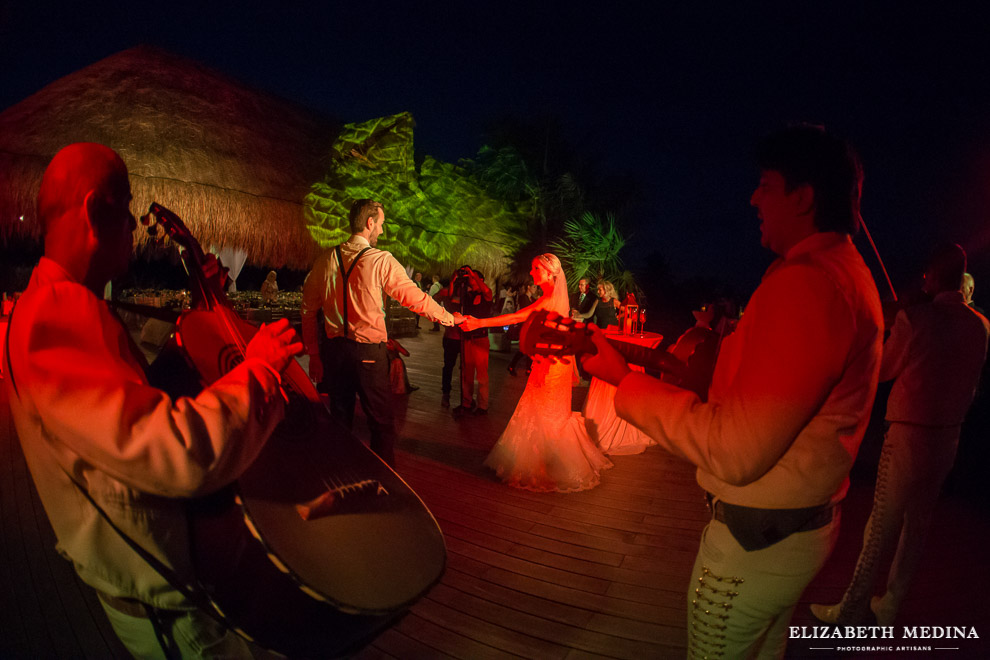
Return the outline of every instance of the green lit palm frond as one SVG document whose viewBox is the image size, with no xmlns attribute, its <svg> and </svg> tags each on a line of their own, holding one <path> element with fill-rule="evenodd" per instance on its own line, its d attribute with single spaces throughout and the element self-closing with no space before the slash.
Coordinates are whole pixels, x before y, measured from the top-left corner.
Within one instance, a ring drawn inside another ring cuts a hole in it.
<svg viewBox="0 0 990 660">
<path fill-rule="evenodd" d="M 565 222 L 563 226 L 563 238 L 551 243 L 549 248 L 568 265 L 568 277 L 569 285 L 574 286 L 579 279 L 586 278 L 593 282 L 605 279 L 617 284 L 625 272 L 620 253 L 626 241 L 617 228 L 613 214 L 606 214 L 603 218 L 590 212 L 586 212 Z"/>
</svg>

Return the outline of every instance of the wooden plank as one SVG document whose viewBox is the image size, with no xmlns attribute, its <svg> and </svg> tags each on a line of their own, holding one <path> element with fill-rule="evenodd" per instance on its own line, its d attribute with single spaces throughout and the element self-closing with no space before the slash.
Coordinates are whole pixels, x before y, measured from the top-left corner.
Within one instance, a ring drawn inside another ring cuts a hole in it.
<svg viewBox="0 0 990 660">
<path fill-rule="evenodd" d="M 465 612 L 463 608 L 452 607 L 436 600 L 432 594 L 418 603 L 413 610 L 419 617 L 476 642 L 480 642 L 497 650 L 529 658 L 550 660 L 564 658 L 568 649 L 535 636 L 526 634 L 507 628 L 500 624 L 494 624 L 469 612 Z M 442 585 L 433 591 L 445 593 Z"/>
<path fill-rule="evenodd" d="M 558 540 L 566 543 L 579 544 L 589 547 L 611 550 L 626 557 L 633 556 L 654 559 L 664 559 L 672 552 L 676 553 L 689 552 L 693 555 L 697 547 L 697 540 L 683 538 L 680 531 L 675 531 L 667 535 L 650 537 L 653 541 L 650 545 L 639 543 L 629 543 L 613 538 L 606 538 L 592 535 L 585 532 L 583 525 L 576 529 L 566 529 L 560 526 L 534 525 L 530 528 L 531 533 Z"/>
<path fill-rule="evenodd" d="M 379 653 L 386 657 L 392 657 L 401 660 L 426 660 L 434 658 L 448 658 L 453 657 L 442 653 L 402 633 L 395 627 L 391 627 L 378 636 L 373 643 L 353 656 L 354 660 L 371 660 L 376 656 L 367 654 L 374 653 Z"/>
<path fill-rule="evenodd" d="M 673 643 L 684 635 L 678 627 L 663 626 L 654 621 L 644 621 L 620 616 L 603 614 L 595 609 L 585 609 L 594 604 L 585 600 L 578 605 L 567 605 L 560 602 L 514 590 L 504 585 L 487 581 L 459 571 L 451 571 L 443 583 L 464 592 L 489 600 L 503 606 L 534 614 L 549 620 L 605 634 L 648 642 L 667 641 Z"/>
<path fill-rule="evenodd" d="M 483 580 L 520 592 L 574 607 L 640 621 L 664 621 L 673 620 L 684 611 L 684 589 L 666 591 L 658 590 L 655 599 L 664 602 L 656 604 L 596 594 L 517 573 L 489 565 L 464 556 L 452 555 L 450 567 Z"/>
<path fill-rule="evenodd" d="M 459 525 L 443 518 L 442 528 L 446 539 L 456 539 L 476 545 L 501 554 L 508 554 L 517 543 L 513 540 L 502 537 L 501 534 L 491 534 L 471 527 Z M 491 532 L 498 532 L 498 528 L 491 528 Z"/>
<path fill-rule="evenodd" d="M 32 568 L 35 563 L 34 559 L 43 551 L 43 543 L 38 539 L 31 501 L 30 479 L 23 456 L 17 447 L 13 454 L 10 476 L 12 505 L 11 510 L 9 533 L 14 546 L 11 556 L 10 574 L 13 579 L 13 590 L 10 594 L 10 607 L 19 609 L 27 637 L 25 650 L 29 655 L 41 657 L 57 657 L 58 650 L 66 647 L 65 638 L 55 639 L 51 636 L 61 630 L 46 618 L 40 593 L 49 589 L 51 585 L 36 583 L 36 575 Z"/>
<path fill-rule="evenodd" d="M 676 578 L 668 577 L 651 585 L 636 585 L 624 583 L 610 583 L 606 595 L 616 598 L 645 604 L 662 605 L 670 607 L 685 607 L 687 588 L 691 578 L 689 572 L 683 576 Z"/>
<path fill-rule="evenodd" d="M 609 586 L 609 581 L 580 575 L 514 558 L 452 537 L 448 537 L 448 552 L 457 553 L 500 568 L 532 577 L 554 584 L 561 584 L 576 589 L 593 593 L 605 593 Z"/>
<path fill-rule="evenodd" d="M 350 660 L 396 660 L 400 658 L 410 657 L 411 653 L 404 656 L 400 656 L 394 655 L 385 651 L 380 647 L 375 645 L 368 645 L 352 656 Z"/>
<path fill-rule="evenodd" d="M 573 573 L 597 578 L 612 583 L 638 584 L 649 583 L 671 577 L 677 577 L 685 573 L 679 567 L 660 562 L 652 563 L 650 571 L 629 570 L 573 558 L 517 544 L 507 554 L 537 564 L 548 566 Z M 688 572 L 692 566 L 687 567 Z"/>
<path fill-rule="evenodd" d="M 437 615 L 437 607 L 425 600 L 416 605 L 414 610 L 395 625 L 393 629 L 418 642 L 422 645 L 434 649 L 437 653 L 422 656 L 426 658 L 445 657 L 458 658 L 464 660 L 501 660 L 512 655 L 486 644 L 475 637 L 463 634 L 459 630 L 454 616 L 449 619 Z M 425 612 L 426 616 L 421 616 L 419 612 Z"/>
<path fill-rule="evenodd" d="M 25 550 L 19 529 L 20 520 L 17 514 L 15 495 L 15 458 L 14 445 L 17 441 L 14 434 L 4 387 L 0 381 L 0 600 L 0 657 L 28 657 L 35 655 L 29 638 L 39 634 L 34 631 L 35 621 L 31 615 L 35 605 L 27 572 L 24 568 Z"/>
<path fill-rule="evenodd" d="M 491 601 L 440 584 L 430 595 L 430 599 L 440 602 L 479 621 L 486 621 L 515 632 L 552 643 L 561 650 L 568 647 L 582 649 L 598 653 L 607 653 L 618 658 L 633 658 L 656 657 L 658 648 L 653 644 L 604 634 L 598 632 L 553 621 L 538 615 L 503 606 Z M 564 657 L 567 653 L 561 653 L 553 657 Z"/>
<path fill-rule="evenodd" d="M 671 529 L 683 529 L 700 533 L 708 519 L 706 513 L 700 512 L 690 518 L 684 517 L 671 518 L 664 516 L 654 517 L 652 525 L 641 522 L 643 516 L 636 513 L 615 513 L 615 509 L 606 509 L 589 502 L 581 506 L 550 506 L 538 500 L 532 505 L 527 501 L 516 502 L 512 496 L 498 497 L 498 493 L 486 492 L 484 485 L 474 489 L 470 484 L 459 483 L 455 480 L 447 481 L 438 476 L 435 481 L 422 479 L 423 475 L 414 470 L 406 475 L 410 483 L 429 505 L 436 499 L 438 506 L 453 499 L 463 506 L 513 517 L 522 517 L 537 523 L 551 526 L 565 523 L 586 522 L 601 530 L 613 529 L 656 536 Z M 438 499 L 434 495 L 434 486 L 444 488 Z"/>
<path fill-rule="evenodd" d="M 596 548 L 590 548 L 584 545 L 568 543 L 508 526 L 503 526 L 490 518 L 481 517 L 443 507 L 431 507 L 440 521 L 444 533 L 465 538 L 463 530 L 468 529 L 480 532 L 485 530 L 499 539 L 514 544 L 520 544 L 571 557 L 618 567 L 623 563 L 624 557 L 618 553 Z"/>
<path fill-rule="evenodd" d="M 684 552 L 672 550 L 667 550 L 660 556 L 625 556 L 620 569 L 645 574 L 672 575 L 681 575 L 691 572 L 696 556 L 696 551 Z M 659 566 L 663 566 L 662 570 L 658 570 Z"/>
<path fill-rule="evenodd" d="M 528 500 L 515 504 L 516 499 L 510 495 L 500 499 L 483 485 L 476 489 L 455 480 L 448 481 L 437 478 L 436 485 L 443 484 L 443 501 L 457 500 L 460 504 L 477 510 L 490 511 L 548 525 L 555 525 L 570 522 L 588 522 L 592 526 L 584 529 L 590 534 L 612 529 L 638 534 L 659 535 L 670 528 L 700 532 L 706 523 L 705 519 L 684 520 L 680 519 L 666 519 L 665 525 L 639 523 L 642 516 L 635 514 L 622 514 L 612 517 L 600 513 L 602 509 L 589 504 L 582 508 L 553 506 L 538 500 L 531 506 Z M 414 470 L 406 475 L 410 483 L 429 506 L 433 500 L 433 490 L 420 479 L 422 475 Z M 604 510 L 606 514 L 615 510 Z"/>
<path fill-rule="evenodd" d="M 565 624 L 581 627 L 586 626 L 594 614 L 590 610 L 511 589 L 501 584 L 481 579 L 474 575 L 455 569 L 449 569 L 443 580 L 443 584 L 473 595 L 488 599 L 499 604 L 528 612 L 539 612 L 542 617 Z"/>
</svg>

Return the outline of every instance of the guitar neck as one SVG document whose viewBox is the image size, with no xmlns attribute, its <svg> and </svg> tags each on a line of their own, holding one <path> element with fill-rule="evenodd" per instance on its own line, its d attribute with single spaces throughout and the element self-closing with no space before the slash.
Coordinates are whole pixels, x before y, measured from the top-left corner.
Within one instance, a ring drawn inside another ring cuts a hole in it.
<svg viewBox="0 0 990 660">
<path fill-rule="evenodd" d="M 191 279 L 190 287 L 198 292 L 197 307 L 213 312 L 219 327 L 223 329 L 225 338 L 244 355 L 248 342 L 256 331 L 254 327 L 240 319 L 230 304 L 222 285 L 224 277 L 219 260 L 216 261 L 217 274 L 209 276 L 205 273 L 206 254 L 199 243 L 185 225 L 179 216 L 157 203 L 152 202 L 147 215 L 142 218 L 142 224 L 148 225 L 153 218 L 175 242 L 185 248 L 181 255 Z M 291 360 L 281 376 L 289 386 L 311 402 L 318 404 L 321 400 L 319 394 L 303 369 L 295 360 Z"/>
<path fill-rule="evenodd" d="M 544 355 L 555 356 L 589 354 L 598 353 L 592 338 L 592 332 L 582 324 L 576 325 L 569 320 L 561 321 L 559 315 L 552 315 L 544 309 L 530 313 L 520 332 L 520 350 L 529 355 Z M 613 337 L 606 337 L 607 341 L 629 362 L 643 367 L 662 371 L 683 377 L 687 370 L 685 365 L 669 352 L 659 349 L 653 349 L 620 340 Z"/>
<path fill-rule="evenodd" d="M 666 351 L 630 343 L 611 337 L 607 337 L 609 344 L 613 347 L 630 363 L 649 369 L 658 370 L 678 376 L 682 376 L 687 367 L 678 359 Z"/>
</svg>

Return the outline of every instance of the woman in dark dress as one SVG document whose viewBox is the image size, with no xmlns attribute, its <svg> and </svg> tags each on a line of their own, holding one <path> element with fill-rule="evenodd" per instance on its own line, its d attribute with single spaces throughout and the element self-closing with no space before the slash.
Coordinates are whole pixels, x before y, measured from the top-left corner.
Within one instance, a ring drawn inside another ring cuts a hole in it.
<svg viewBox="0 0 990 660">
<path fill-rule="evenodd" d="M 619 326 L 616 311 L 616 291 L 611 282 L 603 281 L 597 285 L 597 292 L 598 298 L 590 309 L 584 314 L 577 314 L 572 317 L 576 320 L 592 323 L 603 329 L 609 326 Z"/>
</svg>

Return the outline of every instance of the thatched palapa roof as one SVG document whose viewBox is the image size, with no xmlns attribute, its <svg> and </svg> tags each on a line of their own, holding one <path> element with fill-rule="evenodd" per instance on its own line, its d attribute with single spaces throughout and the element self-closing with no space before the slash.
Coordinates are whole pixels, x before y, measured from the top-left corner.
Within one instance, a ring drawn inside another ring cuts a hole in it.
<svg viewBox="0 0 990 660">
<path fill-rule="evenodd" d="M 63 145 L 82 141 L 100 142 L 118 151 L 129 168 L 136 215 L 144 212 L 153 200 L 177 212 L 202 244 L 244 249 L 249 263 L 270 267 L 308 268 L 318 248 L 306 226 L 303 204 L 313 182 L 320 180 L 339 126 L 295 104 L 248 87 L 192 61 L 153 48 L 139 47 L 118 53 L 57 81 L 0 114 L 0 241 L 15 235 L 40 236 L 35 209 L 38 188 L 45 166 Z M 138 230 L 138 250 L 146 241 L 146 234 Z"/>
</svg>

